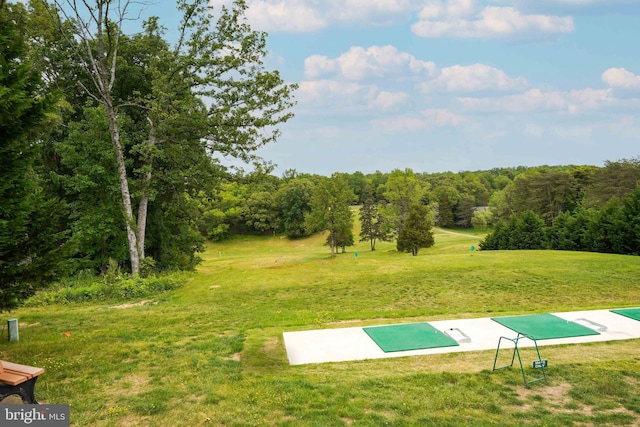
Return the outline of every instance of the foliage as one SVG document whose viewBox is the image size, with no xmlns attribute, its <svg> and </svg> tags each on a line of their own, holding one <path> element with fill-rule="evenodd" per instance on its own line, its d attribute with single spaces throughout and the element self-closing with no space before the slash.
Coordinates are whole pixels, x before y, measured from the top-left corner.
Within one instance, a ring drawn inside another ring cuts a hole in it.
<svg viewBox="0 0 640 427">
<path fill-rule="evenodd" d="M 360 210 L 359 215 L 361 226 L 360 237 L 361 241 L 369 241 L 371 250 L 375 250 L 377 241 L 390 241 L 392 238 L 392 234 L 389 229 L 389 224 L 385 216 L 383 215 L 374 199 L 371 187 L 367 184 L 362 191 L 361 197 L 363 204 Z"/>
<path fill-rule="evenodd" d="M 602 208 L 612 197 L 620 200 L 625 196 L 633 192 L 640 183 L 640 158 L 633 158 L 616 161 L 606 161 L 603 168 L 597 168 L 591 173 L 593 175 L 585 195 L 585 206 L 597 208 Z"/>
<path fill-rule="evenodd" d="M 73 286 L 67 286 L 64 282 L 52 285 L 50 289 L 41 291 L 27 300 L 24 305 L 28 307 L 35 307 L 55 304 L 60 305 L 75 303 L 118 301 L 123 301 L 156 296 L 161 293 L 176 289 L 183 285 L 186 279 L 185 275 L 169 275 L 156 277 L 154 276 L 145 278 L 132 276 L 124 274 L 102 279 L 92 277 L 80 284 Z"/>
<path fill-rule="evenodd" d="M 40 70 L 31 61 L 28 43 L 25 34 L 28 27 L 27 14 L 22 4 L 5 4 L 0 3 L 0 156 L 2 163 L 0 170 L 0 311 L 11 309 L 33 291 L 33 287 L 38 281 L 34 260 L 43 253 L 29 238 L 32 229 L 37 223 L 38 215 L 46 211 L 43 200 L 38 197 L 40 193 L 33 171 L 33 164 L 36 153 L 30 139 L 47 123 L 55 98 L 45 92 Z"/>
<path fill-rule="evenodd" d="M 488 209 L 484 209 L 482 210 L 475 210 L 472 215 L 471 224 L 473 227 L 484 231 L 487 227 L 493 223 L 493 216 L 492 212 Z"/>
<path fill-rule="evenodd" d="M 175 257 L 195 260 L 194 249 L 200 246 L 199 238 L 195 235 L 197 207 L 191 203 L 198 192 L 204 192 L 211 198 L 212 181 L 219 179 L 222 168 L 215 158 L 221 154 L 251 160 L 256 149 L 277 139 L 279 132 L 277 125 L 291 119 L 292 93 L 296 86 L 285 84 L 277 71 L 268 71 L 263 63 L 266 52 L 266 34 L 252 30 L 244 17 L 247 7 L 243 0 L 213 11 L 206 1 L 178 1 L 178 9 L 183 15 L 176 44 L 171 45 L 164 39 L 166 31 L 155 17 L 145 21 L 143 33 L 127 36 L 122 27 L 135 13 L 127 10 L 137 4 L 128 0 L 116 5 L 108 2 L 84 3 L 56 0 L 49 10 L 52 26 L 59 36 L 45 39 L 53 43 L 42 48 L 44 56 L 55 60 L 63 47 L 74 59 L 70 61 L 60 61 L 52 80 L 62 84 L 77 113 L 79 99 L 92 108 L 99 107 L 105 114 L 111 154 L 104 159 L 111 159 L 115 166 L 110 172 L 119 196 L 111 199 L 119 204 L 117 217 L 111 216 L 112 224 L 121 226 L 132 272 L 136 275 L 147 252 L 154 257 L 160 268 L 168 266 L 166 260 Z M 278 226 L 269 222 L 278 218 L 265 212 L 264 197 L 244 207 L 247 227 L 259 231 Z M 225 224 L 209 226 L 211 235 L 225 234 Z M 70 79 L 77 80 L 81 89 L 65 84 Z M 111 251 L 104 257 L 115 256 L 124 261 L 121 254 Z M 67 162 L 68 171 L 72 176 L 76 169 Z M 80 155 L 85 147 L 74 145 Z M 173 217 L 164 216 L 166 211 L 172 211 Z M 94 180 L 97 189 L 103 188 Z"/>
<path fill-rule="evenodd" d="M 308 178 L 299 178 L 287 181 L 281 188 L 278 194 L 278 198 L 281 214 L 281 218 L 285 234 L 290 237 L 297 238 L 308 235 L 305 226 L 305 216 L 311 212 L 311 202 L 313 191 L 313 184 Z"/>
<path fill-rule="evenodd" d="M 416 256 L 421 248 L 429 248 L 435 244 L 433 233 L 431 229 L 432 225 L 431 213 L 426 206 L 417 204 L 410 207 L 408 216 L 403 227 L 398 236 L 397 243 L 397 250 L 403 252 L 411 252 L 413 256 Z"/>
<path fill-rule="evenodd" d="M 532 211 L 527 211 L 520 217 L 513 216 L 509 221 L 498 224 L 493 231 L 480 244 L 480 248 L 484 250 L 514 250 L 523 249 L 534 250 L 546 248 L 545 222 Z"/>
<path fill-rule="evenodd" d="M 392 225 L 393 232 L 398 235 L 402 229 L 409 215 L 410 207 L 415 204 L 420 203 L 425 195 L 428 185 L 420 181 L 418 177 L 411 169 L 408 168 L 403 171 L 397 169 L 391 172 L 384 187 L 384 197 L 388 203 L 383 210 L 383 212 Z"/>
<path fill-rule="evenodd" d="M 519 217 L 515 216 L 505 222 L 498 223 L 493 231 L 480 244 L 481 248 L 490 250 L 519 249 L 546 249 L 588 251 L 608 253 L 640 255 L 640 185 L 633 193 L 623 197 L 621 201 L 613 197 L 601 210 L 579 208 L 572 212 L 561 212 L 549 226 L 545 225 L 543 220 L 530 210 Z"/>
<path fill-rule="evenodd" d="M 336 246 L 345 246 L 353 243 L 353 236 L 348 236 L 353 226 L 353 220 L 350 208 L 351 203 L 355 201 L 355 197 L 344 176 L 339 174 L 334 174 L 331 178 L 321 177 L 316 184 L 311 201 L 311 211 L 305 216 L 305 229 L 310 233 L 321 231 L 329 231 L 327 242 L 331 249 L 331 255 L 334 256 Z"/>
</svg>

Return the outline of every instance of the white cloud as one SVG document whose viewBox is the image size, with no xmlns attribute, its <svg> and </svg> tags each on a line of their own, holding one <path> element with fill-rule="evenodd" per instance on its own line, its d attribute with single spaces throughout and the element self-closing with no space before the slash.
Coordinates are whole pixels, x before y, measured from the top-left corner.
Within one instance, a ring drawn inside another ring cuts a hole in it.
<svg viewBox="0 0 640 427">
<path fill-rule="evenodd" d="M 431 81 L 422 84 L 421 89 L 428 92 L 440 90 L 444 90 L 450 92 L 469 92 L 485 90 L 501 90 L 505 91 L 509 90 L 522 89 L 527 86 L 527 81 L 522 77 L 513 78 L 509 77 L 504 71 L 484 64 L 474 64 L 469 66 L 456 65 L 451 67 L 443 68 L 437 78 Z"/>
<path fill-rule="evenodd" d="M 417 117 L 401 116 L 399 117 L 392 117 L 380 119 L 372 121 L 372 125 L 376 128 L 380 129 L 385 132 L 397 133 L 406 132 L 414 132 L 426 128 L 426 123 L 424 119 Z"/>
<path fill-rule="evenodd" d="M 481 98 L 461 97 L 457 99 L 466 109 L 486 113 L 495 112 L 522 113 L 548 111 L 576 113 L 586 110 L 592 110 L 615 103 L 616 99 L 611 96 L 611 89 L 598 90 L 589 88 L 580 90 L 574 90 L 566 92 L 558 91 L 552 91 L 544 92 L 539 89 L 532 89 L 524 93 L 496 98 Z"/>
<path fill-rule="evenodd" d="M 363 85 L 353 82 L 349 82 L 330 80 L 315 80 L 313 81 L 304 81 L 300 83 L 297 93 L 297 98 L 306 104 L 325 104 L 330 100 L 339 100 L 348 104 L 352 104 L 364 98 L 372 99 L 377 91 L 376 87 Z"/>
<path fill-rule="evenodd" d="M 372 26 L 387 25 L 400 19 L 409 20 L 411 12 L 419 9 L 422 0 L 247 0 L 248 9 L 246 14 L 249 22 L 254 28 L 271 32 L 312 32 L 334 25 L 347 25 L 360 24 L 366 26 Z M 210 4 L 215 7 L 224 5 L 228 7 L 232 4 L 232 0 L 210 0 Z"/>
<path fill-rule="evenodd" d="M 327 27 L 328 23 L 318 10 L 308 6 L 301 1 L 283 1 L 275 3 L 271 3 L 263 1 L 252 1 L 246 15 L 250 23 L 255 27 L 261 29 L 277 29 L 284 32 L 312 32 Z"/>
<path fill-rule="evenodd" d="M 568 16 L 561 16 L 530 14 L 524 14 L 512 7 L 485 6 L 481 9 L 476 8 L 474 0 L 430 0 L 422 9 L 419 14 L 419 21 L 412 26 L 412 31 L 418 36 L 430 38 L 446 37 L 465 38 L 486 38 L 537 37 L 555 35 L 574 31 L 573 19 Z"/>
<path fill-rule="evenodd" d="M 637 75 L 629 71 L 624 68 L 608 68 L 602 75 L 602 81 L 612 88 L 635 89 L 640 89 L 640 76 Z"/>
<path fill-rule="evenodd" d="M 371 107 L 382 111 L 388 111 L 407 103 L 409 99 L 409 95 L 405 93 L 399 92 L 387 92 L 383 91 L 378 93 L 376 97 L 370 104 Z"/>
<path fill-rule="evenodd" d="M 422 115 L 426 120 L 429 125 L 441 127 L 458 126 L 465 122 L 465 120 L 461 115 L 457 114 L 445 109 L 426 109 L 421 112 Z"/>
<path fill-rule="evenodd" d="M 436 69 L 435 63 L 422 61 L 407 53 L 401 52 L 392 45 L 385 46 L 372 46 L 366 49 L 359 47 L 351 47 L 349 51 L 334 59 L 330 59 L 325 56 L 315 55 L 305 59 L 305 77 L 310 78 L 316 78 L 332 74 L 350 80 L 362 80 L 368 78 L 402 77 L 408 75 L 432 75 Z"/>
<path fill-rule="evenodd" d="M 438 128 L 459 127 L 467 121 L 463 116 L 446 109 L 427 109 L 420 112 L 419 116 L 411 115 L 406 115 L 382 118 L 372 121 L 373 126 L 381 129 L 386 132 L 413 132 L 430 128 Z"/>
<path fill-rule="evenodd" d="M 384 112 L 393 110 L 407 103 L 410 97 L 407 93 L 382 91 L 376 85 L 364 85 L 354 82 L 331 80 L 301 81 L 297 97 L 302 107 L 319 108 L 330 108 L 334 111 L 356 109 L 363 111 L 368 111 L 372 110 Z"/>
</svg>

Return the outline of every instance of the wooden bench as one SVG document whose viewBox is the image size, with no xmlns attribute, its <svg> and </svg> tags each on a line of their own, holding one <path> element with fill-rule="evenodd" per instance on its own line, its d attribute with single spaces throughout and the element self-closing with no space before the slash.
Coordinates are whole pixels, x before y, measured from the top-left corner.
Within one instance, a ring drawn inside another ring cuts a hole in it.
<svg viewBox="0 0 640 427">
<path fill-rule="evenodd" d="M 19 395 L 22 399 L 23 403 L 28 404 L 38 404 L 34 395 L 35 384 L 38 376 L 44 373 L 44 369 L 35 367 L 18 364 L 0 360 L 0 401 L 11 395 Z"/>
</svg>

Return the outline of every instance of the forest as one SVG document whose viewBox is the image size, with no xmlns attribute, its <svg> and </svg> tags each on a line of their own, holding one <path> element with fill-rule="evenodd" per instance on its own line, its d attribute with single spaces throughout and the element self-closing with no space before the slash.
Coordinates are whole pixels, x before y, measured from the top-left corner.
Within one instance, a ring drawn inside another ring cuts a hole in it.
<svg viewBox="0 0 640 427">
<path fill-rule="evenodd" d="M 296 85 L 283 82 L 277 70 L 267 70 L 263 63 L 266 52 L 266 34 L 251 30 L 242 18 L 247 5 L 241 0 L 211 16 L 206 1 L 178 2 L 183 15 L 177 43 L 167 42 L 166 29 L 154 18 L 144 22 L 142 32 L 127 35 L 121 27 L 128 18 L 125 9 L 99 2 L 89 15 L 75 8 L 76 2 L 57 1 L 51 4 L 33 0 L 27 4 L 0 2 L 0 142 L 0 293 L 1 309 L 10 308 L 42 286 L 76 274 L 105 275 L 114 265 L 134 275 L 194 269 L 206 241 L 218 241 L 246 234 L 279 234 L 294 239 L 325 231 L 332 254 L 353 244 L 355 238 L 370 242 L 373 251 L 377 240 L 398 240 L 398 250 L 414 253 L 433 244 L 430 227 L 474 228 L 490 232 L 481 245 L 482 249 L 555 249 L 640 254 L 640 158 L 608 160 L 601 166 L 585 165 L 500 167 L 484 171 L 438 172 L 405 170 L 335 173 L 330 177 L 289 170 L 276 177 L 274 164 L 253 154 L 260 147 L 277 141 L 279 125 L 293 118 Z M 232 156 L 246 162 L 247 169 L 225 167 L 219 159 Z M 360 236 L 353 236 L 353 218 L 357 214 L 362 225 Z"/>
</svg>

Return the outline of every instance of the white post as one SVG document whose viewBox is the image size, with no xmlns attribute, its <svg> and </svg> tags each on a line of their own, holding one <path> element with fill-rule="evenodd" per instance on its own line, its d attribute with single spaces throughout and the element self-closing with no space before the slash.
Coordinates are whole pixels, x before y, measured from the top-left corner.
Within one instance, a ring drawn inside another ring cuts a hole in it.
<svg viewBox="0 0 640 427">
<path fill-rule="evenodd" d="M 19 339 L 18 320 L 17 318 L 13 318 L 8 320 L 8 334 L 9 342 L 17 342 Z"/>
</svg>

